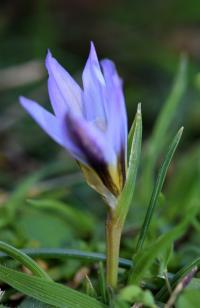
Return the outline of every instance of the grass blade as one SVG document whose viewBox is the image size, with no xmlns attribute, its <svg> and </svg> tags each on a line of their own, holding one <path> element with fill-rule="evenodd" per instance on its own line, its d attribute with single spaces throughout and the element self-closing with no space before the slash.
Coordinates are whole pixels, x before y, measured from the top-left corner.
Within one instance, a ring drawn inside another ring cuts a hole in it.
<svg viewBox="0 0 200 308">
<path fill-rule="evenodd" d="M 115 211 L 116 216 L 118 217 L 122 225 L 123 225 L 129 209 L 133 196 L 136 180 L 140 159 L 141 150 L 142 134 L 142 123 L 141 108 L 141 104 L 138 104 L 138 107 L 132 130 L 133 130 L 131 134 L 132 138 L 131 148 L 130 152 L 128 170 L 127 177 L 124 188 L 119 198 Z"/>
<path fill-rule="evenodd" d="M 61 308 L 65 307 L 72 308 L 76 307 L 89 308 L 100 308 L 105 307 L 104 305 L 95 299 L 89 296 L 60 284 L 54 282 L 48 281 L 38 277 L 28 275 L 8 268 L 4 266 L 0 266 L 0 280 L 6 283 L 11 286 L 18 291 L 26 295 L 36 299 L 42 302 Z"/>
<path fill-rule="evenodd" d="M 156 155 L 156 159 L 157 159 L 159 154 L 160 154 L 166 139 L 165 137 L 170 126 L 172 122 L 174 116 L 177 110 L 178 104 L 180 103 L 186 88 L 187 81 L 186 78 L 187 62 L 187 58 L 183 55 L 182 55 L 178 72 L 173 86 L 171 92 L 160 113 L 155 124 L 150 143 L 154 150 L 154 154 Z"/>
<path fill-rule="evenodd" d="M 99 281 L 98 285 L 101 296 L 104 303 L 108 302 L 107 301 L 107 292 L 105 276 L 104 266 L 102 262 L 99 263 L 98 274 L 98 283 Z"/>
<path fill-rule="evenodd" d="M 100 253 L 86 252 L 78 250 L 71 249 L 57 248 L 24 248 L 26 249 L 21 249 L 20 251 L 33 258 L 56 259 L 62 259 L 67 260 L 65 259 L 70 258 L 78 260 L 82 260 L 88 262 L 104 262 L 106 261 L 106 257 L 104 254 Z M 120 258 L 119 261 L 119 266 L 123 268 L 127 268 L 128 269 L 132 267 L 133 263 L 131 260 Z M 0 251 L 0 259 L 3 258 L 8 257 L 8 253 L 1 253 Z"/>
<path fill-rule="evenodd" d="M 133 284 L 139 284 L 140 281 L 157 256 L 165 249 L 169 247 L 172 243 L 175 240 L 179 237 L 184 233 L 186 229 L 188 224 L 193 217 L 194 213 L 192 213 L 191 216 L 178 226 L 167 233 L 164 234 L 160 236 L 156 242 L 148 248 L 137 253 L 135 259 L 134 257 L 134 262 L 135 266 L 131 272 L 129 279 L 129 282 Z"/>
<path fill-rule="evenodd" d="M 140 251 L 142 248 L 145 238 L 147 234 L 150 222 L 160 193 L 162 189 L 166 174 L 171 161 L 179 142 L 183 131 L 183 126 L 178 132 L 174 138 L 165 157 L 165 158 L 161 167 L 158 174 L 157 180 L 154 187 L 150 201 L 144 221 L 141 230 L 137 244 L 136 248 L 136 252 Z"/>
<path fill-rule="evenodd" d="M 168 131 L 175 115 L 177 111 L 179 105 L 185 92 L 187 84 L 187 59 L 185 55 L 182 55 L 180 62 L 178 71 L 171 91 L 168 97 L 161 110 L 157 119 L 153 130 L 152 135 L 148 143 L 146 155 L 146 165 L 144 171 L 143 180 L 147 189 L 148 196 L 152 188 L 153 173 L 157 160 L 166 144 L 166 136 L 168 135 Z"/>
<path fill-rule="evenodd" d="M 135 117 L 131 126 L 128 136 L 127 154 L 128 160 L 129 162 L 130 156 L 132 145 L 133 139 L 136 127 L 136 117 Z M 141 103 L 139 103 L 138 106 L 139 109 L 141 109 Z"/>
<path fill-rule="evenodd" d="M 34 274 L 39 277 L 42 278 L 49 280 L 51 280 L 51 279 L 48 275 L 43 269 L 39 267 L 37 263 L 24 253 L 24 252 L 17 249 L 8 244 L 1 241 L 0 242 L 0 251 L 2 251 L 7 254 L 14 259 L 18 261 L 27 268 Z"/>
</svg>

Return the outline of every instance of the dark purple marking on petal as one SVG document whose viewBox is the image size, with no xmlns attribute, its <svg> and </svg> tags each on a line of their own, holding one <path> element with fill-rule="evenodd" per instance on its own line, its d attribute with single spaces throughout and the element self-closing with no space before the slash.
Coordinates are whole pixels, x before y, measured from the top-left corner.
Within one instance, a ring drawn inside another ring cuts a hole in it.
<svg viewBox="0 0 200 308">
<path fill-rule="evenodd" d="M 76 146 L 84 155 L 86 159 L 89 166 L 94 169 L 102 181 L 105 186 L 116 196 L 119 194 L 119 189 L 114 183 L 109 172 L 108 165 L 108 164 L 105 159 L 104 153 L 103 153 L 101 148 L 98 143 L 98 140 L 92 140 L 87 134 L 87 132 L 82 130 L 82 129 L 74 119 L 68 114 L 66 117 L 66 121 L 67 125 L 68 133 Z"/>
<path fill-rule="evenodd" d="M 125 183 L 126 177 L 126 166 L 125 155 L 125 151 L 123 147 L 122 146 L 120 153 L 119 152 L 118 163 L 118 170 L 119 170 L 118 172 L 121 176 L 121 189 L 123 188 Z"/>
</svg>

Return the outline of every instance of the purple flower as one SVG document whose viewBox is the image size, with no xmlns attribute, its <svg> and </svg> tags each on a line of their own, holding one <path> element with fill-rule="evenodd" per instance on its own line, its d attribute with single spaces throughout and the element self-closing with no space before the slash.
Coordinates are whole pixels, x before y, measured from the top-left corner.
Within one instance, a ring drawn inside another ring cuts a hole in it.
<svg viewBox="0 0 200 308">
<path fill-rule="evenodd" d="M 37 103 L 24 97 L 20 97 L 20 103 L 42 128 L 48 135 L 67 150 L 73 158 L 77 160 L 89 184 L 105 197 L 110 206 L 114 206 L 115 199 L 121 191 L 124 184 L 126 173 L 127 131 L 127 119 L 121 79 L 119 77 L 113 62 L 107 59 L 103 60 L 99 63 L 93 42 L 92 42 L 89 56 L 82 74 L 83 90 L 62 66 L 52 56 L 49 50 L 46 59 L 46 66 L 49 75 L 48 82 L 48 90 L 50 99 L 54 114 L 50 113 Z"/>
</svg>

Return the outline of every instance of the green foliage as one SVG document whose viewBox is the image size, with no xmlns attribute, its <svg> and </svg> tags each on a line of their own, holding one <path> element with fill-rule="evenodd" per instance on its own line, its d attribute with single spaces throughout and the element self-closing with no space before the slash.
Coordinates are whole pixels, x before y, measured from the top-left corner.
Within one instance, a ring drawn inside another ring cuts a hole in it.
<svg viewBox="0 0 200 308">
<path fill-rule="evenodd" d="M 176 307 L 179 308 L 186 308 L 190 307 L 191 308 L 195 308 L 199 306 L 200 297 L 199 290 L 187 290 L 182 293 L 184 294 L 181 294 L 177 301 L 177 303 Z"/>
<path fill-rule="evenodd" d="M 129 282 L 134 284 L 138 284 L 152 264 L 156 257 L 158 257 L 160 253 L 164 250 L 169 249 L 169 247 L 173 241 L 174 241 L 178 238 L 185 232 L 189 222 L 190 222 L 194 215 L 194 213 L 193 212 L 191 216 L 186 218 L 181 224 L 170 231 L 160 236 L 151 247 L 148 248 L 144 250 L 139 251 L 134 258 L 134 261 L 135 265 L 129 278 Z"/>
<path fill-rule="evenodd" d="M 38 200 L 28 200 L 29 203 L 39 209 L 46 211 L 50 211 L 62 217 L 64 221 L 66 221 L 75 227 L 75 231 L 76 229 L 79 233 L 86 233 L 93 230 L 95 226 L 95 222 L 94 219 L 90 213 L 87 213 L 77 209 L 69 205 L 56 200 L 50 199 L 42 199 Z"/>
<path fill-rule="evenodd" d="M 118 296 L 118 302 L 123 301 L 131 303 L 133 302 L 142 304 L 146 306 L 147 307 L 154 308 L 156 307 L 153 296 L 150 291 L 146 290 L 147 291 L 142 290 L 140 287 L 133 285 L 129 286 L 128 286 L 121 290 Z"/>
<path fill-rule="evenodd" d="M 26 249 L 28 248 L 20 250 L 27 255 L 33 258 L 52 259 L 58 259 L 62 260 L 71 259 L 81 260 L 85 262 L 91 263 L 98 262 L 105 262 L 106 258 L 105 254 L 99 253 L 90 252 L 77 250 L 75 249 L 53 248 L 34 248 Z M 133 266 L 132 261 L 124 258 L 119 258 L 119 266 L 126 269 L 129 269 Z M 10 254 L 1 253 L 0 251 L 0 259 L 6 258 L 5 257 Z"/>
<path fill-rule="evenodd" d="M 146 187 L 146 191 L 148 195 L 148 193 L 152 186 L 152 178 L 156 163 L 160 155 L 165 147 L 168 140 L 168 135 L 171 136 L 170 126 L 171 126 L 176 115 L 178 111 L 178 108 L 180 104 L 186 89 L 186 78 L 187 60 L 185 55 L 181 57 L 179 69 L 174 83 L 172 87 L 171 91 L 165 103 L 162 108 L 154 125 L 153 131 L 148 143 L 145 155 L 145 163 L 144 161 L 145 168 L 143 174 L 143 182 Z"/>
<path fill-rule="evenodd" d="M 142 248 L 149 226 L 155 207 L 156 206 L 159 195 L 161 192 L 163 185 L 167 172 L 169 165 L 177 147 L 181 137 L 183 131 L 182 127 L 178 132 L 174 138 L 171 143 L 168 151 L 161 167 L 158 174 L 157 180 L 154 187 L 150 201 L 141 231 L 139 237 L 138 243 L 137 244 L 136 251 L 138 251 Z"/>
<path fill-rule="evenodd" d="M 184 54 L 180 60 L 179 69 L 170 93 L 167 98 L 166 102 L 163 105 L 163 107 L 159 114 L 157 119 L 154 125 L 153 131 L 149 140 L 149 145 L 150 149 L 149 152 L 150 168 L 153 170 L 155 166 L 155 163 L 162 152 L 166 144 L 168 138 L 166 138 L 167 134 L 171 135 L 170 131 L 170 127 L 173 123 L 173 121 L 179 109 L 179 106 L 186 90 L 187 80 L 187 60 Z"/>
<path fill-rule="evenodd" d="M 0 250 L 4 252 L 13 258 L 18 261 L 27 268 L 34 274 L 39 277 L 47 279 L 47 280 L 51 280 L 51 279 L 46 272 L 41 269 L 37 264 L 37 263 L 32 260 L 31 258 L 21 251 L 18 250 L 10 245 L 7 244 L 1 241 L 0 242 Z"/>
<path fill-rule="evenodd" d="M 85 308 L 99 308 L 105 306 L 93 298 L 72 289 L 56 283 L 55 282 L 51 282 L 35 276 L 30 276 L 11 269 L 5 267 L 5 266 L 0 265 L 0 279 L 10 285 L 17 290 L 27 295 L 45 303 L 61 308 L 66 307 L 72 308 L 78 306 Z"/>
<path fill-rule="evenodd" d="M 128 144 L 128 168 L 127 177 L 123 190 L 118 199 L 115 214 L 118 218 L 122 226 L 126 218 L 133 196 L 136 183 L 137 174 L 139 166 L 140 160 L 141 149 L 142 137 L 142 123 L 141 104 L 138 104 L 137 112 L 134 120 L 132 126 L 129 137 Z"/>
<path fill-rule="evenodd" d="M 174 246 L 172 243 L 164 252 L 160 254 L 159 259 L 159 269 L 160 275 L 167 275 L 167 270 L 170 259 L 172 257 L 173 253 Z"/>
<path fill-rule="evenodd" d="M 26 299 L 22 301 L 22 303 L 17 307 L 20 308 L 50 308 L 54 307 L 52 305 L 48 305 L 41 302 L 32 298 L 28 298 L 28 296 Z"/>
<path fill-rule="evenodd" d="M 107 288 L 105 278 L 105 273 L 103 263 L 99 263 L 98 276 L 98 282 L 99 292 L 101 296 L 102 300 L 103 303 L 107 303 L 108 300 L 107 295 Z"/>
<path fill-rule="evenodd" d="M 171 281 L 171 286 L 174 288 L 183 277 L 186 276 L 196 265 L 199 269 L 200 265 L 200 257 L 188 264 L 184 267 L 179 270 L 174 276 Z M 168 291 L 166 287 L 167 286 L 163 286 L 156 295 L 156 299 L 164 301 L 167 297 L 168 295 Z"/>
</svg>

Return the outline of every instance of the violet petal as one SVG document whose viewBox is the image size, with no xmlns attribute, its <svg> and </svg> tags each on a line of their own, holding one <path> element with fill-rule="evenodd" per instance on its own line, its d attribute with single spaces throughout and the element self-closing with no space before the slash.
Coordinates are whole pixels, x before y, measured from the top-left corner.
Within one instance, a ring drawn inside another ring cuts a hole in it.
<svg viewBox="0 0 200 308">
<path fill-rule="evenodd" d="M 125 104 L 122 86 L 122 82 L 117 72 L 114 63 L 111 61 L 106 59 L 101 61 L 101 63 L 103 70 L 104 76 L 106 83 L 108 107 L 107 105 L 109 115 L 108 128 L 108 136 L 110 141 L 113 145 L 116 151 L 118 152 L 122 150 L 126 153 L 127 131 L 127 117 Z"/>
<path fill-rule="evenodd" d="M 62 134 L 61 127 L 56 117 L 46 110 L 44 108 L 34 101 L 26 98 L 24 97 L 20 97 L 20 102 L 23 107 L 41 127 L 49 136 L 62 146 L 64 146 L 63 136 Z"/>
<path fill-rule="evenodd" d="M 58 63 L 56 59 L 52 57 L 52 56 L 49 50 L 46 59 L 46 65 L 50 78 L 54 79 L 54 81 L 58 88 L 55 90 L 60 92 L 60 97 L 62 97 L 64 101 L 70 110 L 77 114 L 81 114 L 82 112 L 82 106 L 81 101 L 82 91 L 80 87 L 79 86 L 65 69 Z M 57 113 L 58 109 L 57 102 L 53 99 L 51 102 L 56 113 Z"/>
<path fill-rule="evenodd" d="M 91 44 L 90 53 L 84 69 L 82 77 L 84 90 L 83 92 L 83 96 L 84 112 L 88 121 L 92 121 L 96 119 L 96 118 L 105 120 L 106 119 L 104 97 L 105 81 L 103 77 L 95 49 L 95 48 L 92 42 Z"/>
</svg>

